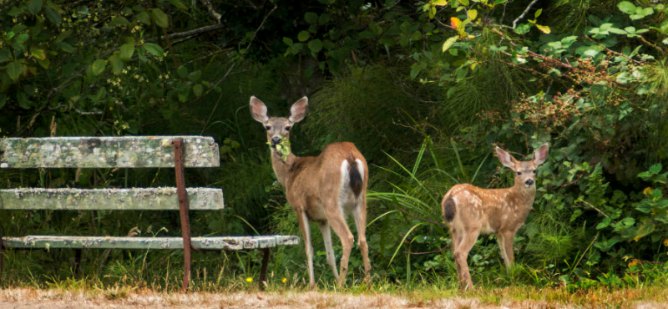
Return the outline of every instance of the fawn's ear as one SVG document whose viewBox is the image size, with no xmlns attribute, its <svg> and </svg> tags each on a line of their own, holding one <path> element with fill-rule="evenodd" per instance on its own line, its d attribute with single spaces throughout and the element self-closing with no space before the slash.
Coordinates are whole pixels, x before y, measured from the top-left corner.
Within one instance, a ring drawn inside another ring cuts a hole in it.
<svg viewBox="0 0 668 309">
<path fill-rule="evenodd" d="M 547 158 L 549 149 L 549 143 L 545 143 L 539 147 L 534 153 L 534 164 L 539 165 L 545 162 L 546 158 Z"/>
<path fill-rule="evenodd" d="M 251 96 L 250 101 L 250 109 L 252 117 L 257 121 L 261 123 L 265 123 L 268 120 L 267 111 L 266 105 L 259 99 L 254 96 Z"/>
<path fill-rule="evenodd" d="M 293 104 L 291 107 L 289 120 L 294 123 L 300 122 L 300 121 L 304 119 L 307 110 L 308 104 L 308 97 L 304 96 Z"/>
<path fill-rule="evenodd" d="M 496 154 L 500 161 L 503 165 L 514 170 L 516 161 L 514 157 L 504 150 L 497 146 L 496 145 L 495 150 Z"/>
</svg>

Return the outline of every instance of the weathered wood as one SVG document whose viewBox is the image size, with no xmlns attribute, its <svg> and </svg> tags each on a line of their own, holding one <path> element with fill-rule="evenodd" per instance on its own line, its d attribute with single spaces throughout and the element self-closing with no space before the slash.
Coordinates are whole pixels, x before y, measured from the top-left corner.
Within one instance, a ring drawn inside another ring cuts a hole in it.
<svg viewBox="0 0 668 309">
<path fill-rule="evenodd" d="M 219 149 L 213 138 L 198 136 L 125 136 L 121 137 L 60 137 L 38 138 L 5 138 L 0 140 L 0 168 L 73 168 L 77 167 L 88 168 L 105 168 L 174 167 L 174 159 L 171 141 L 176 138 L 182 138 L 184 142 L 184 163 L 186 167 L 219 167 Z"/>
<path fill-rule="evenodd" d="M 65 210 L 179 210 L 176 188 L 170 187 L 161 188 L 97 189 L 82 189 L 64 188 L 58 189 L 36 188 L 28 188 L 6 189 L 0 190 L 0 209 L 20 209 L 27 210 L 42 209 Z M 224 203 L 222 189 L 216 188 L 187 188 L 190 209 L 197 210 L 216 210 L 224 208 Z"/>
<path fill-rule="evenodd" d="M 181 237 L 102 237 L 88 236 L 26 236 L 22 237 L 6 237 L 2 239 L 4 246 L 14 248 L 86 248 L 109 249 L 183 249 L 183 241 Z M 300 242 L 298 236 L 274 235 L 266 236 L 227 236 L 191 237 L 193 249 L 202 250 L 237 250 L 269 248 L 284 245 L 296 245 Z"/>
</svg>

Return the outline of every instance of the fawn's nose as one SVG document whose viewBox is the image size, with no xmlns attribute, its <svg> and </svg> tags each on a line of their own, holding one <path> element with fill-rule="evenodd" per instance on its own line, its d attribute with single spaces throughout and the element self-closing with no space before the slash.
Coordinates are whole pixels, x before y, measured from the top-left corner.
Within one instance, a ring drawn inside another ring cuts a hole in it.
<svg viewBox="0 0 668 309">
<path fill-rule="evenodd" d="M 530 186 L 534 184 L 536 182 L 532 179 L 529 179 L 525 181 L 525 185 L 528 186 Z"/>
<path fill-rule="evenodd" d="M 275 137 L 272 137 L 271 142 L 272 146 L 274 146 L 280 143 L 281 142 L 281 138 L 277 136 L 273 136 Z"/>
</svg>

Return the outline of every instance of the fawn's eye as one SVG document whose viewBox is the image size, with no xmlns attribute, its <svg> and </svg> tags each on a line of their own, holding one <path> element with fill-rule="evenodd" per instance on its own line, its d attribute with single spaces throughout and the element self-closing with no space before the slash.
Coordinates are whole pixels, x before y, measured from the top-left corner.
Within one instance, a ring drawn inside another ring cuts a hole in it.
<svg viewBox="0 0 668 309">
<path fill-rule="evenodd" d="M 287 126 L 283 129 L 285 129 L 285 131 L 290 131 L 291 127 L 289 126 Z"/>
<path fill-rule="evenodd" d="M 534 175 L 536 172 L 536 170 L 535 169 L 531 171 Z"/>
<path fill-rule="evenodd" d="M 265 128 L 267 131 L 271 130 L 271 126 L 265 126 Z"/>
<path fill-rule="evenodd" d="M 517 172 L 517 175 L 521 175 L 523 173 L 521 172 Z"/>
</svg>

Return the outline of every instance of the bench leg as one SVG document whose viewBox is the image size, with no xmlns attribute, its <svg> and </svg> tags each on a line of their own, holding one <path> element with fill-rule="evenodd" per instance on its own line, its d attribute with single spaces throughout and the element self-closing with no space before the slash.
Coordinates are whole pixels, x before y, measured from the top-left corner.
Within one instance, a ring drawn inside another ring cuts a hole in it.
<svg viewBox="0 0 668 309">
<path fill-rule="evenodd" d="M 259 290 L 264 290 L 268 283 L 267 282 L 267 271 L 271 253 L 270 248 L 265 248 L 261 250 L 263 251 L 263 256 L 260 275 L 259 285 Z"/>
<path fill-rule="evenodd" d="M 75 249 L 74 266 L 74 273 L 75 277 L 79 277 L 79 276 L 81 272 L 81 267 L 82 253 L 82 249 Z"/>
</svg>

